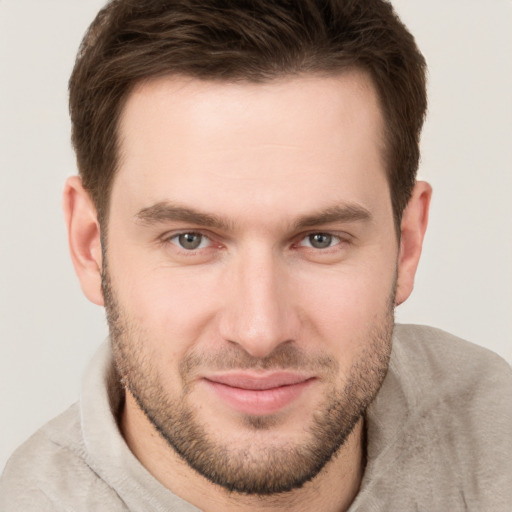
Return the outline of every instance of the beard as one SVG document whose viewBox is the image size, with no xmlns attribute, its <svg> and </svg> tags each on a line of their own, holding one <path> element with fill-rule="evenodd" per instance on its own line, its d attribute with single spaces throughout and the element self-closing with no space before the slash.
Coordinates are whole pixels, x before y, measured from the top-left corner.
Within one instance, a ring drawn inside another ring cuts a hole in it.
<svg viewBox="0 0 512 512">
<path fill-rule="evenodd" d="M 394 320 L 394 286 L 386 308 L 375 320 L 365 339 L 358 340 L 362 348 L 350 369 L 342 378 L 338 362 L 328 355 L 307 354 L 293 344 L 287 343 L 280 345 L 265 358 L 254 358 L 238 345 L 231 344 L 213 353 L 187 353 L 179 363 L 180 393 L 172 394 L 172 390 L 165 388 L 160 379 L 150 352 L 151 341 L 141 328 L 124 312 L 117 299 L 105 264 L 102 276 L 102 286 L 115 364 L 124 387 L 130 392 L 149 421 L 167 443 L 189 466 L 211 482 L 229 491 L 250 495 L 273 495 L 299 488 L 315 477 L 338 452 L 352 432 L 379 391 L 388 369 Z M 256 369 L 295 370 L 313 372 L 329 384 L 321 402 L 316 406 L 311 420 L 305 420 L 301 442 L 274 438 L 272 431 L 280 422 L 277 414 L 260 416 L 244 415 L 242 429 L 250 434 L 236 439 L 226 437 L 224 432 L 214 430 L 204 421 L 200 421 L 197 408 L 191 403 L 190 396 L 194 390 L 194 378 L 200 370 Z"/>
</svg>

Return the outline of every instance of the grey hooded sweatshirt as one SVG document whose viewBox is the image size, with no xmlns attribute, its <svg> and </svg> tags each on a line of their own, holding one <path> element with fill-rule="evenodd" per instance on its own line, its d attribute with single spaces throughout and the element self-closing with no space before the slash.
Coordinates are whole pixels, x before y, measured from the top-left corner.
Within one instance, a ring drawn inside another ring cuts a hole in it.
<svg viewBox="0 0 512 512">
<path fill-rule="evenodd" d="M 436 329 L 416 326 L 396 326 L 389 371 L 382 387 L 366 414 L 367 464 L 359 492 L 348 512 L 453 512 L 464 511 L 487 512 L 512 512 L 512 370 L 508 364 L 493 353 Z M 164 487 L 142 466 L 129 449 L 120 433 L 116 419 L 121 406 L 123 393 L 113 366 L 109 344 L 105 343 L 99 350 L 86 371 L 80 401 L 37 432 L 12 455 L 0 480 L 0 512 L 126 512 L 190 512 L 199 510 Z"/>
</svg>

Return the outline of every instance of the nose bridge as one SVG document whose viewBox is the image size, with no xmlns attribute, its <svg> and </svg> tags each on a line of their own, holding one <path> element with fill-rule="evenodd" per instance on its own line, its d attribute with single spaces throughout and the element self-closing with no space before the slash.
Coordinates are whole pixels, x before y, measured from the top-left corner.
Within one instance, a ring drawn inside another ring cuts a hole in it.
<svg viewBox="0 0 512 512">
<path fill-rule="evenodd" d="M 228 309 L 225 313 L 223 337 L 240 345 L 246 351 L 255 357 L 263 357 L 269 354 L 280 344 L 291 340 L 294 336 L 294 325 L 291 301 L 288 290 L 288 281 L 286 269 L 283 263 L 271 248 L 259 246 L 242 252 L 237 259 L 232 276 L 231 296 L 229 302 Z"/>
</svg>

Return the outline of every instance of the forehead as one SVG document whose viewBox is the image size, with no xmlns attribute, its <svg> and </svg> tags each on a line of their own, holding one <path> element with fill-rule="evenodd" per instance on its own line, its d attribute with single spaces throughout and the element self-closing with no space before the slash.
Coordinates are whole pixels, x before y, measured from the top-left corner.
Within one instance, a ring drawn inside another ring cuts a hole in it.
<svg viewBox="0 0 512 512">
<path fill-rule="evenodd" d="M 370 79 L 362 72 L 351 71 L 338 76 L 305 76 L 275 80 L 265 83 L 236 83 L 212 82 L 182 77 L 164 77 L 139 84 L 127 99 L 120 123 L 120 169 L 114 181 L 111 207 L 132 205 L 137 210 L 162 201 L 197 205 L 198 200 L 206 211 L 238 215 L 237 209 L 252 206 L 269 210 L 290 207 L 290 197 L 294 197 L 296 208 L 304 210 L 318 208 L 318 202 L 354 201 L 354 196 L 371 201 L 372 194 L 387 189 L 383 158 L 383 122 L 377 95 Z"/>
</svg>

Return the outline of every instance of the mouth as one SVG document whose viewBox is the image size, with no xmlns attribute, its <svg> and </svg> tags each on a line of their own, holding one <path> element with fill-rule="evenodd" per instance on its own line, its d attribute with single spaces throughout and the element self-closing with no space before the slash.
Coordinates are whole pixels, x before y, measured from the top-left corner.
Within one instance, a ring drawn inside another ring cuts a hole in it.
<svg viewBox="0 0 512 512">
<path fill-rule="evenodd" d="M 204 381 L 217 396 L 230 407 L 243 414 L 258 415 L 266 415 L 276 413 L 297 400 L 302 394 L 316 379 L 312 377 L 294 373 L 284 372 L 262 374 L 241 372 L 242 373 L 230 373 L 205 377 Z"/>
</svg>

